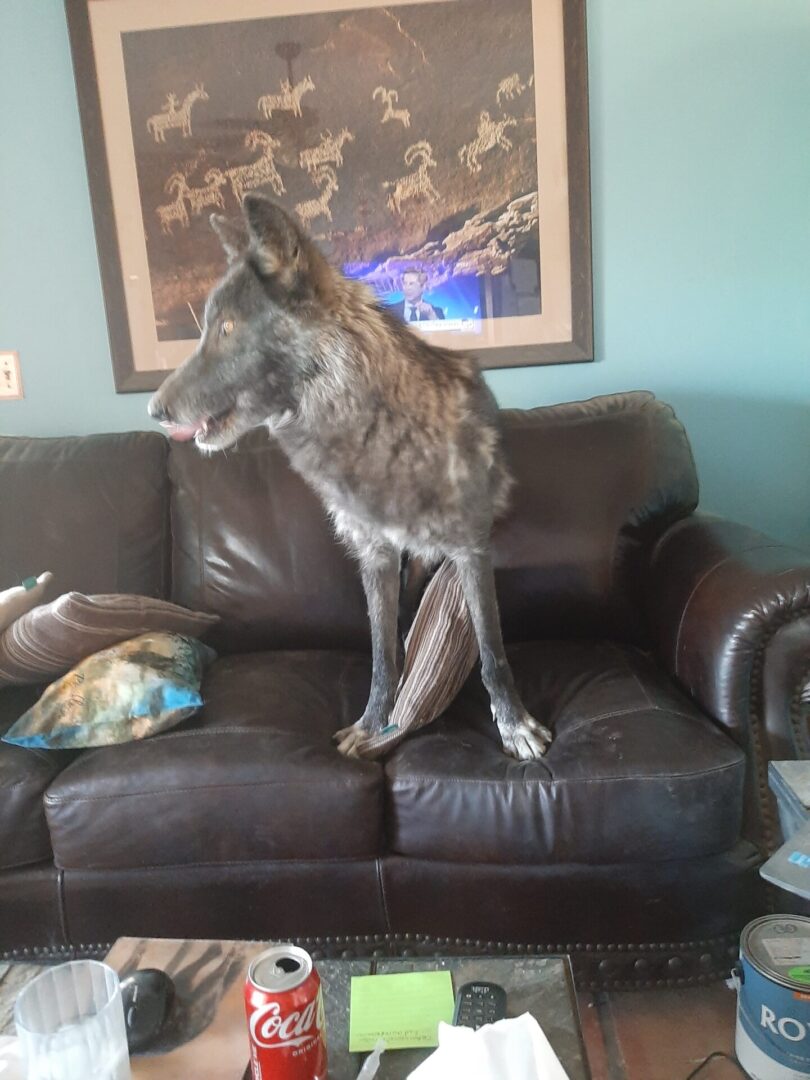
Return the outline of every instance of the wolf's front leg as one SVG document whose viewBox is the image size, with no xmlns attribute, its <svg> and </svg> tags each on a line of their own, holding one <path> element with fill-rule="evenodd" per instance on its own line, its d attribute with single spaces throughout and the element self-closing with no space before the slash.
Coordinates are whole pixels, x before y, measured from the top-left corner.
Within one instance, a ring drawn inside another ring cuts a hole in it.
<svg viewBox="0 0 810 1080">
<path fill-rule="evenodd" d="M 543 755 L 552 739 L 551 732 L 531 716 L 523 705 L 514 683 L 513 675 L 504 651 L 491 558 L 488 553 L 465 552 L 453 556 L 478 640 L 481 662 L 482 679 L 490 697 L 492 714 L 500 733 L 505 753 L 522 760 L 533 760 Z"/>
<path fill-rule="evenodd" d="M 400 578 L 400 552 L 392 546 L 387 545 L 362 554 L 361 571 L 370 621 L 372 653 L 372 675 L 369 699 L 362 717 L 354 724 L 337 732 L 334 737 L 342 754 L 353 757 L 361 756 L 363 746 L 369 735 L 382 730 L 387 724 L 394 702 L 399 677 L 398 662 L 398 609 Z"/>
</svg>

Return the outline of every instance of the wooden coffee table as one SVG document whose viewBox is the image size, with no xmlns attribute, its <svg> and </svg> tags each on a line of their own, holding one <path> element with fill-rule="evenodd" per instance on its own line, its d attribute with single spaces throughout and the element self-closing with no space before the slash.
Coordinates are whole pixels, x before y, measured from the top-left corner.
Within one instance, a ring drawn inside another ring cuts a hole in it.
<svg viewBox="0 0 810 1080">
<path fill-rule="evenodd" d="M 248 1040 L 242 992 L 248 962 L 271 943 L 122 938 L 111 949 L 105 960 L 124 978 L 138 968 L 155 967 L 166 971 L 175 982 L 176 1000 L 169 1022 L 153 1052 L 132 1058 L 132 1073 L 134 1079 L 187 1080 L 190 1075 L 201 1080 L 243 1080 L 248 1059 Z M 324 989 L 329 1056 L 329 1080 L 355 1080 L 366 1055 L 348 1052 L 349 991 L 351 976 L 433 970 L 450 970 L 455 987 L 477 978 L 500 983 L 507 991 L 509 1016 L 529 1011 L 538 1019 L 571 1080 L 590 1080 L 568 957 L 465 957 L 316 961 Z M 34 965 L 0 965 L 0 1036 L 13 1034 L 13 1004 L 22 987 L 42 969 Z M 431 1051 L 405 1050 L 383 1054 L 378 1080 L 403 1080 Z"/>
</svg>

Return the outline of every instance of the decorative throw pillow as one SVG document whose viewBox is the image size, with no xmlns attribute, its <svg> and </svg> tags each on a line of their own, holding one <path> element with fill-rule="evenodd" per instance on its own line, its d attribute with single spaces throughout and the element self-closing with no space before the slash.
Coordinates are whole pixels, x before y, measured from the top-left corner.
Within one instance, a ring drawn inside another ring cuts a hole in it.
<svg viewBox="0 0 810 1080">
<path fill-rule="evenodd" d="M 49 749 L 96 747 L 138 740 L 168 729 L 192 715 L 202 704 L 200 686 L 204 668 L 216 655 L 213 650 L 193 638 L 171 633 L 152 633 L 143 635 L 90 656 L 61 679 L 51 685 L 34 705 L 3 735 L 3 741 L 22 746 Z"/>
<path fill-rule="evenodd" d="M 21 584 L 0 592 L 0 633 L 23 615 L 37 605 L 41 604 L 44 593 L 53 576 L 51 572 L 44 572 L 36 578 L 27 578 Z"/>
<path fill-rule="evenodd" d="M 89 595 L 69 591 L 50 603 L 31 609 L 0 634 L 0 685 L 45 683 L 67 672 L 83 659 L 101 650 L 144 633 L 162 631 L 199 638 L 218 621 L 218 616 L 190 610 L 160 599 L 125 594 Z"/>
<path fill-rule="evenodd" d="M 472 670 L 479 656 L 476 636 L 459 578 L 454 565 L 446 559 L 440 566 L 426 588 L 405 643 L 405 661 L 389 723 L 385 729 L 368 737 L 359 748 L 359 757 L 376 758 L 390 751 L 410 733 L 436 720 L 452 703 Z"/>
</svg>

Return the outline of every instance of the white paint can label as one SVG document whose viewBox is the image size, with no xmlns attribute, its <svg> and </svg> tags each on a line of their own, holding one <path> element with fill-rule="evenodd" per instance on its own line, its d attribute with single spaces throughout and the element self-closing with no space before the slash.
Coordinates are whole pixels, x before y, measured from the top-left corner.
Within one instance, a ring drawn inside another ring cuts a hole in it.
<svg viewBox="0 0 810 1080">
<path fill-rule="evenodd" d="M 810 1080 L 810 923 L 810 919 L 786 916 L 766 916 L 751 923 L 744 929 L 741 940 L 736 1040 L 736 1051 L 739 1062 L 753 1080 Z"/>
</svg>

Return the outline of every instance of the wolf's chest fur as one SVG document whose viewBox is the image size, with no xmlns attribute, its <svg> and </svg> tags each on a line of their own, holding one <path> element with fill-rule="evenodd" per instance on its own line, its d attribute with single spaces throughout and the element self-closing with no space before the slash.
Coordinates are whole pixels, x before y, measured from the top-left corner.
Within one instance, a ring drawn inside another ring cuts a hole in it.
<svg viewBox="0 0 810 1080">
<path fill-rule="evenodd" d="M 402 549 L 426 553 L 450 542 L 465 545 L 479 530 L 488 533 L 492 518 L 504 503 L 508 480 L 502 459 L 495 404 L 472 358 L 430 350 L 407 331 L 405 354 L 370 358 L 354 353 L 327 387 L 314 386 L 295 419 L 274 432 L 293 465 L 319 493 L 340 532 L 356 545 L 374 535 Z"/>
</svg>

